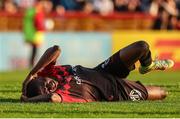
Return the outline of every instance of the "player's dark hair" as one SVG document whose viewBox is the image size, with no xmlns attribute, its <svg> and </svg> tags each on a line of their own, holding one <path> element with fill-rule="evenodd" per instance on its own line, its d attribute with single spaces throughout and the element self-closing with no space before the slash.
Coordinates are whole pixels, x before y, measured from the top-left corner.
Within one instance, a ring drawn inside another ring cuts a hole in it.
<svg viewBox="0 0 180 119">
<path fill-rule="evenodd" d="M 26 90 L 26 96 L 30 98 L 31 97 L 32 97 L 44 94 L 44 88 L 43 87 L 39 85 L 39 81 L 36 79 L 32 80 L 28 83 Z"/>
</svg>

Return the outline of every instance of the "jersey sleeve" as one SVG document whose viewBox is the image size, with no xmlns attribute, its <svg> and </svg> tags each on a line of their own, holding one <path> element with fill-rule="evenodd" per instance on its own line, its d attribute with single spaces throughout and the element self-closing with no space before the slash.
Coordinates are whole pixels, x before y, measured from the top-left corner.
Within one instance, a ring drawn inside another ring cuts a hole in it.
<svg viewBox="0 0 180 119">
<path fill-rule="evenodd" d="M 53 62 L 51 63 L 44 68 L 43 70 L 38 73 L 38 76 L 47 77 L 45 76 L 49 77 L 47 76 L 53 76 L 53 75 L 55 71 L 54 72 L 55 62 Z"/>
</svg>

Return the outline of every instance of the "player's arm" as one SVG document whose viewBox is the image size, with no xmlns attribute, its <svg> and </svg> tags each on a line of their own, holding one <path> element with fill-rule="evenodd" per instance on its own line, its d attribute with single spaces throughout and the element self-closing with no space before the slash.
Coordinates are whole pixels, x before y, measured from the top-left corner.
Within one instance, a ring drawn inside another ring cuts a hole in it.
<svg viewBox="0 0 180 119">
<path fill-rule="evenodd" d="M 61 51 L 60 50 L 59 46 L 55 45 L 55 46 L 48 48 L 45 52 L 41 57 L 39 61 L 38 62 L 30 72 L 30 73 L 28 74 L 33 75 L 37 73 L 47 66 L 48 65 L 53 62 L 57 62 L 56 61 L 59 56 Z"/>
<path fill-rule="evenodd" d="M 23 102 L 61 102 L 62 99 L 61 98 L 57 93 L 52 93 L 54 94 L 49 94 L 39 95 L 34 97 L 28 98 L 25 96 L 23 96 L 22 101 Z"/>
<path fill-rule="evenodd" d="M 57 62 L 56 61 L 60 54 L 61 50 L 60 50 L 59 46 L 55 45 L 55 46 L 48 48 L 45 52 L 41 57 L 39 61 L 38 62 L 30 72 L 26 78 L 23 83 L 23 87 L 22 91 L 23 95 L 26 95 L 26 91 L 25 90 L 27 85 L 31 80 L 35 78 L 38 72 L 39 72 L 48 65 L 53 62 Z"/>
<path fill-rule="evenodd" d="M 163 89 L 159 87 L 153 86 L 146 86 L 146 87 L 148 94 L 148 98 L 146 99 L 151 100 L 160 100 L 164 99 L 167 95 L 167 92 Z"/>
</svg>

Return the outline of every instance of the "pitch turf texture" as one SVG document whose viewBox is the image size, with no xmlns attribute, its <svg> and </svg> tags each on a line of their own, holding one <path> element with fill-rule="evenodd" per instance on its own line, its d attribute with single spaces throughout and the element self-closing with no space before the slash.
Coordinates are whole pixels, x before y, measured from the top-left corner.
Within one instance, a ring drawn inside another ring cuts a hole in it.
<svg viewBox="0 0 180 119">
<path fill-rule="evenodd" d="M 170 117 L 168 118 L 180 117 L 180 71 L 172 72 L 152 72 L 146 75 L 141 75 L 136 72 L 132 72 L 129 78 L 132 79 L 139 80 L 145 84 L 150 85 L 154 85 L 164 87 L 169 93 L 168 97 L 162 101 L 152 101 L 130 102 L 98 102 L 81 104 L 75 103 L 76 104 L 44 103 L 20 103 L 19 99 L 21 92 L 21 84 L 23 80 L 27 73 L 27 71 L 17 71 L 13 72 L 1 72 L 0 75 L 0 117 L 7 117 L 5 118 L 12 117 L 49 117 L 47 118 L 54 117 L 54 118 L 61 117 L 75 117 L 79 118 L 84 117 L 92 118 L 96 117 L 99 118 L 130 117 L 134 117 L 138 118 L 142 117 L 146 118 L 147 117 L 152 117 L 154 118 L 159 117 L 163 118 Z"/>
</svg>

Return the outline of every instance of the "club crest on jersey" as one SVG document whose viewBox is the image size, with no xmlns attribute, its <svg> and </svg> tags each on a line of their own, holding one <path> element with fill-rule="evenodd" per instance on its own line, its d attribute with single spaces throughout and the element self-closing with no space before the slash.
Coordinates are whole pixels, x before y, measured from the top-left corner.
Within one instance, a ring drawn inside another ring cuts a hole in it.
<svg viewBox="0 0 180 119">
<path fill-rule="evenodd" d="M 129 95 L 130 99 L 133 101 L 138 101 L 142 99 L 142 95 L 141 92 L 135 89 L 131 90 L 131 91 Z"/>
<path fill-rule="evenodd" d="M 80 85 L 82 81 L 81 80 L 79 76 L 74 76 L 75 81 L 76 79 L 76 84 Z"/>
<path fill-rule="evenodd" d="M 105 68 L 105 65 L 106 67 L 110 60 L 110 58 L 106 60 L 105 60 L 103 64 L 100 66 L 103 68 Z"/>
</svg>

